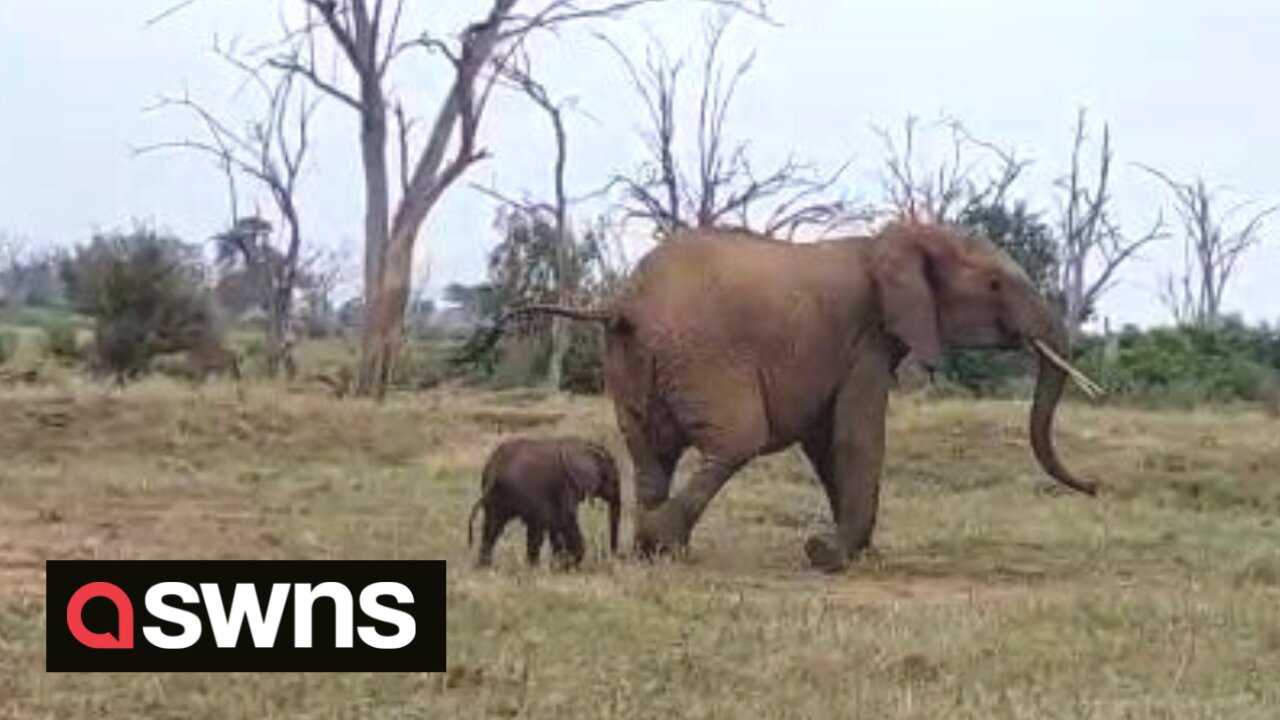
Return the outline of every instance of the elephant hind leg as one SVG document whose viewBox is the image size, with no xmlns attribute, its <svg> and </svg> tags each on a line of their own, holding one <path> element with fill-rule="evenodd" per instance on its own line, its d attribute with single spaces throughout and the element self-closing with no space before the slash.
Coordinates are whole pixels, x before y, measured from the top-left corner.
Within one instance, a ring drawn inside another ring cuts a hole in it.
<svg viewBox="0 0 1280 720">
<path fill-rule="evenodd" d="M 715 374 L 703 378 L 704 382 L 691 384 L 698 392 L 684 397 L 675 412 L 703 457 L 686 485 L 678 494 L 655 510 L 642 514 L 641 523 L 644 537 L 649 547 L 681 547 L 687 544 L 690 532 L 724 484 L 744 465 L 759 454 L 769 440 L 769 427 L 759 380 L 754 371 L 739 374 L 727 369 L 718 369 Z"/>
</svg>

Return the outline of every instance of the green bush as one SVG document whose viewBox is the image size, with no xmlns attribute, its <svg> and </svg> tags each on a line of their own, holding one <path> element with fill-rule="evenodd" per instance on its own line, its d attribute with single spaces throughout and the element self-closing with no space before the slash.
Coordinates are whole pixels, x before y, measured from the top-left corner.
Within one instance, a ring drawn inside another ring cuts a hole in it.
<svg viewBox="0 0 1280 720">
<path fill-rule="evenodd" d="M 1235 321 L 1213 330 L 1188 327 L 1165 327 L 1143 331 L 1130 327 L 1109 341 L 1093 338 L 1082 349 L 1081 367 L 1114 394 L 1148 403 L 1184 407 L 1206 402 L 1264 401 L 1273 390 L 1280 367 L 1280 334 L 1266 326 L 1250 328 Z"/>
<path fill-rule="evenodd" d="M 42 327 L 44 346 L 49 355 L 60 362 L 71 363 L 78 361 L 81 357 L 78 339 L 78 328 L 73 324 L 66 321 L 56 321 Z"/>
<path fill-rule="evenodd" d="M 950 351 L 944 354 L 936 379 L 945 385 L 954 386 L 976 396 L 985 397 L 997 397 L 1013 394 L 1033 378 L 1036 366 L 1034 360 L 1022 352 L 972 349 Z"/>
<path fill-rule="evenodd" d="M 62 264 L 62 275 L 72 307 L 94 320 L 93 367 L 122 379 L 147 371 L 151 358 L 163 354 L 209 347 L 218 343 L 211 298 L 205 286 L 199 248 L 147 229 L 136 229 L 130 232 L 96 235 L 88 245 L 78 248 Z"/>
<path fill-rule="evenodd" d="M 599 326 L 593 323 L 572 323 L 570 327 L 570 345 L 564 359 L 562 370 L 562 388 L 568 392 L 583 394 L 598 394 L 604 390 L 603 366 L 602 361 L 604 351 L 603 334 Z"/>
<path fill-rule="evenodd" d="M 391 386 L 405 389 L 416 390 L 428 389 L 437 385 L 444 379 L 444 363 L 438 350 L 429 343 L 418 341 L 409 341 L 404 344 L 394 364 L 389 382 Z"/>
<path fill-rule="evenodd" d="M 1141 330 L 1130 326 L 1111 338 L 1087 337 L 1074 352 L 1074 361 L 1088 374 L 1103 385 L 1113 399 L 1157 406 L 1188 407 L 1203 403 L 1260 402 L 1266 407 L 1280 406 L 1280 330 L 1263 325 L 1252 327 L 1230 320 L 1215 330 L 1186 327 L 1165 327 Z M 1034 379 L 1035 361 L 1023 353 L 976 350 L 959 350 L 946 353 L 935 381 L 944 391 L 984 397 L 1023 395 Z"/>
<path fill-rule="evenodd" d="M 13 356 L 16 351 L 18 343 L 18 338 L 16 333 L 10 329 L 0 330 L 0 365 L 7 363 Z"/>
</svg>

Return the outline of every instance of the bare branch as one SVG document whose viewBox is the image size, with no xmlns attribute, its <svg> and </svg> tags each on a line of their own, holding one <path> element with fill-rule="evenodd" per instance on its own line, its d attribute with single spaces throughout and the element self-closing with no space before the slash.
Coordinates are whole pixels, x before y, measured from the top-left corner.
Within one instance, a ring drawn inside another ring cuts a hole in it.
<svg viewBox="0 0 1280 720">
<path fill-rule="evenodd" d="M 360 111 L 362 107 L 358 99 L 320 77 L 313 66 L 304 65 L 295 58 L 274 58 L 268 61 L 272 67 L 287 72 L 302 75 L 316 87 L 325 93 L 355 110 Z"/>
<path fill-rule="evenodd" d="M 199 1 L 200 0 L 181 0 L 181 2 L 169 7 L 145 21 L 145 26 L 149 27 L 153 26 L 182 11 Z"/>
<path fill-rule="evenodd" d="M 813 176 L 812 169 L 790 158 L 764 174 L 755 172 L 747 143 L 730 143 L 728 136 L 729 113 L 740 84 L 751 68 L 755 53 L 726 68 L 720 56 L 729 21 L 723 19 L 709 24 L 704 33 L 695 121 L 692 133 L 695 169 L 687 175 L 679 164 L 676 144 L 679 134 L 677 109 L 683 61 L 671 59 L 661 44 L 655 41 L 648 48 L 643 69 L 612 41 L 602 38 L 619 58 L 643 106 L 648 122 L 641 133 L 649 158 L 629 176 L 615 177 L 612 184 L 623 189 L 626 217 L 650 221 L 655 237 L 660 239 L 683 227 L 733 226 L 759 229 L 770 234 L 786 232 L 789 238 L 801 227 L 828 225 L 848 214 L 845 202 L 817 199 L 834 188 L 845 168 L 828 177 Z M 772 203 L 761 220 L 755 216 L 757 208 Z"/>
<path fill-rule="evenodd" d="M 1176 209 L 1182 222 L 1184 242 L 1184 263 L 1180 283 L 1171 277 L 1166 277 L 1161 296 L 1178 322 L 1204 327 L 1215 327 L 1221 319 L 1222 302 L 1241 257 L 1262 242 L 1260 231 L 1266 219 L 1280 209 L 1280 204 L 1266 207 L 1254 213 L 1232 231 L 1226 228 L 1229 218 L 1249 203 L 1239 204 L 1223 212 L 1216 209 L 1217 197 L 1201 177 L 1192 182 L 1182 182 L 1155 168 L 1136 162 L 1137 167 L 1156 177 L 1173 192 Z"/>
</svg>

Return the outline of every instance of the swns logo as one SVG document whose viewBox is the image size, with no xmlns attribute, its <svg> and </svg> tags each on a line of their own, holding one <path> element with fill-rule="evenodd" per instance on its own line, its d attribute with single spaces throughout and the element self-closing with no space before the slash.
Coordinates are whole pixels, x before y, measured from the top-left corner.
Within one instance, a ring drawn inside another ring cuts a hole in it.
<svg viewBox="0 0 1280 720">
<path fill-rule="evenodd" d="M 446 578 L 445 561 L 90 561 L 48 561 L 46 565 L 46 669 L 51 672 L 254 671 L 444 671 L 446 659 Z"/>
</svg>

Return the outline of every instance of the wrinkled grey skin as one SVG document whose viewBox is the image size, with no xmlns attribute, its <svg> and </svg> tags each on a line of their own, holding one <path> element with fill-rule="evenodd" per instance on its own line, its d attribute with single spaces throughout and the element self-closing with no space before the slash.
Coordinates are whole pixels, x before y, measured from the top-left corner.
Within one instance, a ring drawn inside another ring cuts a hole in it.
<svg viewBox="0 0 1280 720">
<path fill-rule="evenodd" d="M 477 567 L 491 566 L 494 546 L 509 521 L 518 517 L 525 524 L 527 533 L 527 560 L 530 565 L 538 565 L 542 544 L 549 538 L 555 557 L 564 564 L 575 566 L 581 562 L 585 549 L 577 517 L 578 505 L 585 500 L 600 499 L 608 505 L 610 552 L 617 553 L 621 501 L 619 471 L 610 452 L 598 444 L 577 438 L 523 438 L 504 441 L 491 454 L 482 472 L 481 495 L 472 508 L 468 521 L 468 547 L 473 543 L 472 527 L 477 513 L 483 510 L 482 534 Z"/>
<path fill-rule="evenodd" d="M 693 527 L 724 483 L 753 458 L 801 444 L 828 498 L 835 530 L 809 538 L 804 547 L 812 566 L 834 572 L 870 546 L 878 508 L 888 398 L 896 367 L 909 354 L 931 369 L 948 347 L 977 347 L 1033 350 L 1037 340 L 1061 354 L 1067 352 L 1065 327 L 1017 264 L 990 242 L 939 225 L 899 223 L 868 236 L 791 244 L 737 230 L 686 230 L 671 235 L 640 260 L 624 291 L 604 309 L 582 309 L 545 305 L 513 309 L 511 314 L 544 312 L 601 323 L 605 330 L 604 378 L 634 466 L 638 508 L 636 546 L 644 554 L 686 548 Z M 1049 476 L 1080 493 L 1094 495 L 1096 483 L 1075 477 L 1060 463 L 1050 437 L 1066 374 L 1041 356 L 1027 431 L 1034 456 Z M 682 491 L 671 496 L 672 475 L 682 454 L 692 446 L 702 457 Z"/>
</svg>

